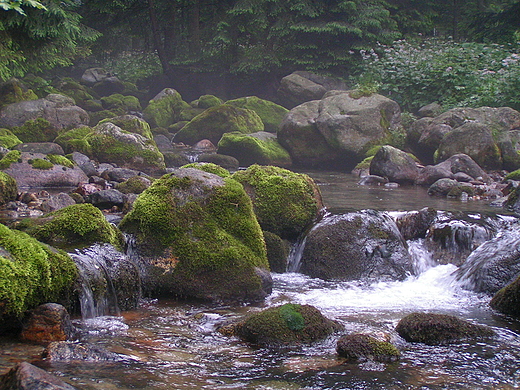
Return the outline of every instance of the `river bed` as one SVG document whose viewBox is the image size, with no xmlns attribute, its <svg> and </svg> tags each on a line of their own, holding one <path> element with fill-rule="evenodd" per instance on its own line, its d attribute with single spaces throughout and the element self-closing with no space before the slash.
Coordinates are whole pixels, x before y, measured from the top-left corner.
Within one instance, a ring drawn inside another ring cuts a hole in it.
<svg viewBox="0 0 520 390">
<path fill-rule="evenodd" d="M 28 360 L 82 389 L 351 389 L 520 389 L 520 323 L 497 314 L 488 307 L 490 297 L 463 290 L 453 276 L 455 265 L 437 265 L 432 263 L 420 240 L 409 243 L 411 252 L 422 272 L 401 282 L 328 282 L 296 273 L 274 274 L 274 292 L 262 305 L 233 307 L 167 300 L 145 300 L 139 309 L 116 316 L 73 320 L 81 332 L 81 339 L 101 345 L 126 357 L 123 362 L 105 364 L 101 363 L 50 364 L 38 358 L 43 348 L 1 338 L 0 374 L 5 372 L 18 361 Z M 347 332 L 366 332 L 389 338 L 401 351 L 401 361 L 389 364 L 369 362 L 358 364 L 347 364 L 335 354 L 336 334 L 313 346 L 273 351 L 255 347 L 218 333 L 218 328 L 251 312 L 288 302 L 314 305 L 327 316 L 343 323 Z M 459 210 L 475 213 L 498 213 L 502 211 L 488 206 L 486 201 L 474 200 L 466 201 L 429 198 L 424 187 L 403 187 L 390 189 L 356 186 L 357 179 L 348 174 L 324 172 L 307 172 L 319 183 L 328 211 L 335 213 L 371 208 L 382 210 L 417 210 L 426 206 L 449 211 Z M 435 347 L 405 342 L 393 330 L 400 318 L 414 311 L 423 311 L 451 314 L 494 328 L 496 336 L 490 340 Z"/>
</svg>

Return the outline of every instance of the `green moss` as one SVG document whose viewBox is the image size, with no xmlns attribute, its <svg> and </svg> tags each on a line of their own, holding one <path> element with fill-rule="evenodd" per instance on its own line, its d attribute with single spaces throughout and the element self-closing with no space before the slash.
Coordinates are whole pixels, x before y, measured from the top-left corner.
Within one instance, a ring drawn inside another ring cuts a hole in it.
<svg viewBox="0 0 520 390">
<path fill-rule="evenodd" d="M 265 131 L 273 133 L 277 132 L 280 124 L 289 111 L 286 108 L 269 101 L 253 96 L 249 96 L 228 101 L 225 103 L 237 107 L 244 108 L 252 110 L 256 112 L 263 122 Z"/>
<path fill-rule="evenodd" d="M 45 157 L 53 164 L 56 165 L 61 165 L 70 168 L 74 168 L 74 162 L 65 156 L 59 155 L 50 154 Z"/>
<path fill-rule="evenodd" d="M 282 238 L 295 239 L 313 222 L 321 208 L 321 197 L 317 187 L 311 178 L 306 175 L 292 172 L 286 169 L 269 166 L 252 165 L 246 170 L 238 171 L 233 174 L 232 178 L 242 183 L 253 201 L 254 210 L 262 229 L 276 234 Z"/>
<path fill-rule="evenodd" d="M 99 122 L 103 120 L 103 119 L 116 117 L 124 113 L 119 112 L 116 112 L 109 110 L 101 110 L 103 111 L 92 112 L 89 114 L 90 118 L 89 125 L 92 126 L 96 126 Z"/>
<path fill-rule="evenodd" d="M 87 100 L 86 100 L 82 103 L 81 107 L 88 111 L 92 112 L 96 112 L 104 110 L 103 109 L 103 107 L 100 101 L 99 100 L 89 99 Z"/>
<path fill-rule="evenodd" d="M 123 240 L 121 232 L 106 220 L 102 212 L 91 204 L 86 203 L 72 205 L 55 211 L 37 219 L 27 220 L 19 224 L 17 228 L 24 230 L 29 234 L 38 240 L 59 248 L 68 250 L 72 249 L 88 247 L 96 243 L 109 243 L 118 248 L 122 248 Z"/>
<path fill-rule="evenodd" d="M 3 89 L 2 94 L 0 102 L 0 107 L 6 105 L 23 101 L 32 100 L 38 99 L 38 96 L 30 89 L 28 89 L 16 79 L 12 79 L 2 85 Z"/>
<path fill-rule="evenodd" d="M 371 360 L 385 362 L 395 361 L 399 359 L 400 355 L 399 351 L 395 346 L 388 342 L 380 341 L 368 335 L 362 334 L 352 334 L 343 336 L 338 340 L 337 347 L 338 355 L 347 358 L 348 361 L 355 362 L 362 362 L 367 360 Z"/>
<path fill-rule="evenodd" d="M 11 149 L 17 145 L 22 143 L 22 141 L 8 129 L 0 128 L 0 146 L 9 149 Z"/>
<path fill-rule="evenodd" d="M 224 104 L 216 107 L 209 108 L 186 124 L 174 137 L 174 142 L 182 142 L 189 145 L 192 145 L 203 139 L 209 139 L 215 146 L 219 141 L 223 134 L 236 131 L 245 134 L 252 133 L 264 130 L 264 126 L 259 116 L 254 111 L 231 106 L 233 105 Z"/>
<path fill-rule="evenodd" d="M 272 346 L 306 343 L 307 344 L 320 340 L 328 336 L 341 327 L 338 324 L 326 318 L 315 308 L 308 305 L 287 304 L 277 307 L 273 307 L 252 315 L 244 321 L 236 326 L 236 334 L 244 340 L 257 344 Z"/>
<path fill-rule="evenodd" d="M 10 130 L 23 142 L 51 142 L 58 136 L 58 132 L 56 128 L 47 120 L 42 118 L 38 118 L 34 120 L 30 120 L 26 121 L 24 125 L 18 127 L 14 127 Z"/>
<path fill-rule="evenodd" d="M 114 94 L 109 96 L 100 98 L 104 108 L 120 115 L 124 115 L 129 111 L 141 111 L 141 107 L 138 99 L 134 96 L 125 96 L 121 94 Z"/>
<path fill-rule="evenodd" d="M 356 165 L 355 168 L 356 169 L 362 170 L 363 169 L 368 169 L 370 168 L 370 164 L 374 157 L 375 156 L 371 156 L 366 158 Z"/>
<path fill-rule="evenodd" d="M 44 159 L 36 158 L 37 159 L 28 160 L 28 162 L 34 169 L 47 170 L 51 169 L 55 166 L 54 165 L 53 163 L 49 161 Z"/>
<path fill-rule="evenodd" d="M 183 101 L 181 95 L 176 91 L 171 89 L 162 97 L 157 99 L 151 100 L 143 112 L 144 118 L 152 127 L 162 127 L 166 128 L 179 121 L 181 112 L 185 109 L 189 109 L 191 107 L 187 102 Z"/>
<path fill-rule="evenodd" d="M 253 164 L 287 166 L 291 166 L 291 158 L 288 152 L 280 145 L 275 137 L 266 137 L 244 134 L 237 132 L 233 132 L 224 134 L 218 144 L 218 153 L 232 156 L 239 160 L 241 166 L 249 166 Z M 257 133 L 260 134 L 267 134 L 265 133 Z"/>
<path fill-rule="evenodd" d="M 223 104 L 223 101 L 219 98 L 213 95 L 202 95 L 198 100 L 197 98 L 196 104 L 195 106 L 199 108 L 206 109 Z"/>
<path fill-rule="evenodd" d="M 133 193 L 134 194 L 138 194 L 142 193 L 145 189 L 149 187 L 152 181 L 148 179 L 141 176 L 135 176 L 121 183 L 118 183 L 114 188 L 125 194 Z"/>
<path fill-rule="evenodd" d="M 71 258 L 63 252 L 53 250 L 23 232 L 8 229 L 5 225 L 0 225 L 0 247 L 2 251 L 0 258 L 0 315 L 13 315 L 21 318 L 25 311 L 45 302 L 56 302 L 65 303 L 66 295 L 72 291 L 77 274 L 77 270 Z"/>
<path fill-rule="evenodd" d="M 509 180 L 511 180 L 520 181 L 520 169 L 518 169 L 516 170 L 511 172 L 504 177 L 504 181 Z"/>
<path fill-rule="evenodd" d="M 4 172 L 0 172 L 0 205 L 6 204 L 7 202 L 15 200 L 18 194 L 18 190 L 16 180 Z"/>
<path fill-rule="evenodd" d="M 191 163 L 183 166 L 181 167 L 184 168 L 194 168 L 207 172 L 215 174 L 223 178 L 226 178 L 231 176 L 230 172 L 226 169 L 218 165 L 211 163 Z"/>
<path fill-rule="evenodd" d="M 460 198 L 463 192 L 467 193 L 468 196 L 473 196 L 475 193 L 475 188 L 469 185 L 459 185 L 450 189 L 447 195 L 447 197 L 452 198 Z"/>
<path fill-rule="evenodd" d="M 58 136 L 54 141 L 59 144 L 63 148 L 66 153 L 71 153 L 77 151 L 90 156 L 92 155 L 92 151 L 90 145 L 86 140 L 86 136 L 93 132 L 92 128 L 86 126 L 82 126 L 68 131 Z"/>
<path fill-rule="evenodd" d="M 136 116 L 130 115 L 125 115 L 116 117 L 104 119 L 98 122 L 100 124 L 109 122 L 128 132 L 132 133 L 136 133 L 141 135 L 149 139 L 153 139 L 153 135 L 151 131 L 150 126 L 147 122 L 140 118 Z"/>
<path fill-rule="evenodd" d="M 12 150 L 7 153 L 1 160 L 0 158 L 0 169 L 3 170 L 9 168 L 12 163 L 14 163 L 19 162 L 19 161 L 21 157 L 21 152 L 17 150 Z"/>
</svg>

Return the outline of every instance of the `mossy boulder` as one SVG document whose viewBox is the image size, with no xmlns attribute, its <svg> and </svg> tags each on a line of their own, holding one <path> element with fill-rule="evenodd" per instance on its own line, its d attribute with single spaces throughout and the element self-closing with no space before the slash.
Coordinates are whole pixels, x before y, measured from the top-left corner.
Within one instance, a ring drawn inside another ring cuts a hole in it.
<svg viewBox="0 0 520 390">
<path fill-rule="evenodd" d="M 0 159 L 0 169 L 3 170 L 9 168 L 12 164 L 20 161 L 22 153 L 20 151 L 16 150 L 11 150 L 13 151 L 10 151 L 6 154 Z"/>
<path fill-rule="evenodd" d="M 268 261 L 272 272 L 282 273 L 286 272 L 287 266 L 287 261 L 290 251 L 290 244 L 287 240 L 282 240 L 279 236 L 273 233 L 264 230 L 264 239 L 266 244 L 267 254 Z"/>
<path fill-rule="evenodd" d="M 494 309 L 504 314 L 516 317 L 520 317 L 520 277 L 517 277 L 513 282 L 508 285 L 497 292 L 494 296 L 490 302 L 490 306 Z"/>
<path fill-rule="evenodd" d="M 84 109 L 87 109 L 86 104 L 87 101 L 91 101 L 95 98 L 86 86 L 82 85 L 73 79 L 71 78 L 66 78 L 57 83 L 56 88 L 63 94 L 70 97 L 74 100 L 76 104 Z"/>
<path fill-rule="evenodd" d="M 212 95 L 202 95 L 197 100 L 192 103 L 192 106 L 198 108 L 202 109 L 206 109 L 223 104 L 224 103 L 221 99 L 216 96 Z"/>
<path fill-rule="evenodd" d="M 292 164 L 290 154 L 278 143 L 276 135 L 268 132 L 260 132 L 249 134 L 243 134 L 239 132 L 233 132 L 224 134 L 218 144 L 218 151 L 220 154 L 229 155 L 237 158 L 241 166 L 249 166 L 254 164 L 279 166 L 289 168 Z"/>
<path fill-rule="evenodd" d="M 120 231 L 107 221 L 102 212 L 91 204 L 86 203 L 84 204 L 74 204 L 55 211 L 39 218 L 33 219 L 25 219 L 18 224 L 17 228 L 23 230 L 40 241 L 46 243 L 55 247 L 68 250 L 87 247 L 97 243 L 109 243 L 121 249 L 123 242 L 123 237 Z"/>
<path fill-rule="evenodd" d="M 5 82 L 0 83 L 0 108 L 5 105 L 11 104 L 27 100 L 34 100 L 38 99 L 38 96 L 22 82 L 15 78 L 10 79 Z"/>
<path fill-rule="evenodd" d="M 139 100 L 134 96 L 125 96 L 121 94 L 112 94 L 114 95 L 106 96 L 101 98 L 101 102 L 104 109 L 111 111 L 120 115 L 123 115 L 131 111 L 141 111 L 141 106 Z"/>
<path fill-rule="evenodd" d="M 235 171 L 239 169 L 239 161 L 235 157 L 222 154 L 218 153 L 204 153 L 198 156 L 198 162 L 212 163 L 220 166 L 228 170 Z"/>
<path fill-rule="evenodd" d="M 95 126 L 101 121 L 108 118 L 113 118 L 118 116 L 121 115 L 117 113 L 110 110 L 104 110 L 104 109 L 99 111 L 93 112 L 90 113 L 90 119 L 88 123 L 89 126 Z"/>
<path fill-rule="evenodd" d="M 11 230 L 4 225 L 0 225 L 0 321 L 7 317 L 21 317 L 25 311 L 47 302 L 54 302 L 63 303 L 70 307 L 69 295 L 72 291 L 77 275 L 77 269 L 71 258 L 65 253 L 51 248 L 25 233 L 17 230 Z"/>
<path fill-rule="evenodd" d="M 11 201 L 15 200 L 18 194 L 18 190 L 16 180 L 4 172 L 0 172 L 0 205 L 3 205 Z"/>
<path fill-rule="evenodd" d="M 140 176 L 135 176 L 130 178 L 123 182 L 119 183 L 114 188 L 124 194 L 128 194 L 130 193 L 135 194 L 139 194 L 143 192 L 147 188 L 151 185 L 152 181 L 146 177 Z"/>
<path fill-rule="evenodd" d="M 321 340 L 342 328 L 339 324 L 323 316 L 321 312 L 314 307 L 309 305 L 289 304 L 270 308 L 254 314 L 235 326 L 234 333 L 243 340 L 251 343 L 266 346 L 291 346 L 305 344 L 310 344 Z"/>
<path fill-rule="evenodd" d="M 432 345 L 444 344 L 459 341 L 476 339 L 493 336 L 494 332 L 489 328 L 485 326 L 475 324 L 451 315 L 428 313 L 412 313 L 401 319 L 396 328 L 399 335 L 409 342 L 417 342 Z"/>
<path fill-rule="evenodd" d="M 17 145 L 22 144 L 22 141 L 11 131 L 7 129 L 1 128 L 0 131 L 0 146 L 8 149 L 12 149 L 13 148 Z"/>
<path fill-rule="evenodd" d="M 264 129 L 266 132 L 275 133 L 277 132 L 282 121 L 285 116 L 289 111 L 288 109 L 270 101 L 259 98 L 255 96 L 249 96 L 227 101 L 226 104 L 232 105 L 236 107 L 250 109 L 256 112 L 261 119 L 264 125 Z"/>
<path fill-rule="evenodd" d="M 270 291 L 272 282 L 269 274 L 264 240 L 249 198 L 240 184 L 234 180 L 191 168 L 181 168 L 158 179 L 136 199 L 132 209 L 118 226 L 125 232 L 135 235 L 135 249 L 142 259 L 146 270 L 145 288 L 152 295 L 188 297 L 214 301 L 253 301 L 263 299 Z"/>
<path fill-rule="evenodd" d="M 244 188 L 252 200 L 255 213 L 263 230 L 269 231 L 276 234 L 282 238 L 295 239 L 316 220 L 323 205 L 319 189 L 313 180 L 308 175 L 295 173 L 285 169 L 271 166 L 252 165 L 248 169 L 235 172 L 232 178 L 243 184 Z"/>
<path fill-rule="evenodd" d="M 211 163 L 202 163 L 198 162 L 196 163 L 192 163 L 182 166 L 182 168 L 194 168 L 199 169 L 206 172 L 215 174 L 223 178 L 226 178 L 231 176 L 230 172 L 226 169 L 218 165 Z"/>
<path fill-rule="evenodd" d="M 179 131 L 174 137 L 173 141 L 177 143 L 183 143 L 192 145 L 206 138 L 216 145 L 219 141 L 224 133 L 235 132 L 246 134 L 253 133 L 264 130 L 264 126 L 259 116 L 253 110 L 239 108 L 226 104 L 213 107 L 206 110 L 202 113 L 194 118 Z"/>
<path fill-rule="evenodd" d="M 102 124 L 108 122 L 112 123 L 127 132 L 139 134 L 149 139 L 153 139 L 153 135 L 151 131 L 150 126 L 146 121 L 134 115 L 124 115 L 116 117 L 107 118 L 100 121 L 99 124 Z"/>
<path fill-rule="evenodd" d="M 109 121 L 98 125 L 93 128 L 83 127 L 75 129 L 65 133 L 56 139 L 56 143 L 60 144 L 67 153 L 75 151 L 82 153 L 100 162 L 114 163 L 122 167 L 135 169 L 145 171 L 152 171 L 165 168 L 163 155 L 159 151 L 154 141 L 137 133 L 132 133 L 124 130 Z"/>
<path fill-rule="evenodd" d="M 382 362 L 393 362 L 399 360 L 400 356 L 400 352 L 394 345 L 389 342 L 380 340 L 365 334 L 350 334 L 342 336 L 338 341 L 336 349 L 339 356 L 346 358 L 348 362 L 360 363 L 368 360 Z"/>
<path fill-rule="evenodd" d="M 370 163 L 370 174 L 386 178 L 391 182 L 395 182 L 401 184 L 413 184 L 419 175 L 419 169 L 414 159 L 406 153 L 389 145 L 384 145 L 378 149 Z"/>
<path fill-rule="evenodd" d="M 52 142 L 59 134 L 57 129 L 47 120 L 42 118 L 38 118 L 33 120 L 29 120 L 21 126 L 17 127 L 13 127 L 11 130 L 13 134 L 21 140 L 26 143 L 39 142 Z"/>
<path fill-rule="evenodd" d="M 153 127 L 158 127 L 167 128 L 171 125 L 181 120 L 181 115 L 183 110 L 192 108 L 187 102 L 183 101 L 181 95 L 175 90 L 170 88 L 166 88 L 153 98 L 143 112 L 144 119 Z"/>
</svg>

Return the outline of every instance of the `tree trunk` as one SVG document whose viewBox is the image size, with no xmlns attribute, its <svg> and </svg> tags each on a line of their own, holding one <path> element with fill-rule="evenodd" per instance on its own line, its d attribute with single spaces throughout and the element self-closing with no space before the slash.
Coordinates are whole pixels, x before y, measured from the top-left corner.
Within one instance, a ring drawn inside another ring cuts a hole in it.
<svg viewBox="0 0 520 390">
<path fill-rule="evenodd" d="M 190 10 L 190 47 L 191 55 L 196 56 L 200 53 L 201 46 L 200 37 L 200 0 L 192 0 L 192 6 Z"/>
<path fill-rule="evenodd" d="M 157 16 L 155 8 L 155 0 L 148 0 L 148 7 L 150 18 L 152 30 L 152 34 L 154 42 L 154 46 L 158 54 L 164 74 L 169 75 L 170 73 L 171 67 L 165 52 L 163 43 L 161 37 Z"/>
</svg>

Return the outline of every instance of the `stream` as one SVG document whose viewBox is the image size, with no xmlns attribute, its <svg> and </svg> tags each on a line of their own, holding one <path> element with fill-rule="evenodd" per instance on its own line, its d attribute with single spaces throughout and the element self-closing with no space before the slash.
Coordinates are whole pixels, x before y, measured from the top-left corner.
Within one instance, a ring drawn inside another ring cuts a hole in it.
<svg viewBox="0 0 520 390">
<path fill-rule="evenodd" d="M 123 312 L 119 315 L 73 320 L 80 331 L 81 339 L 102 346 L 125 357 L 120 363 L 51 363 L 38 359 L 43 347 L 20 343 L 11 339 L 1 338 L 0 375 L 19 361 L 30 361 L 82 389 L 306 389 L 520 389 L 520 322 L 495 313 L 488 307 L 490 297 L 464 290 L 452 275 L 457 266 L 434 264 L 420 239 L 408 243 L 410 252 L 420 273 L 401 282 L 331 282 L 313 278 L 294 272 L 273 275 L 274 283 L 273 292 L 263 304 L 255 306 L 219 306 L 197 302 L 180 302 L 172 300 L 144 300 L 137 310 Z M 287 302 L 314 305 L 325 315 L 342 323 L 347 332 L 364 332 L 385 336 L 401 350 L 401 359 L 394 363 L 377 363 L 347 364 L 335 354 L 337 334 L 312 346 L 275 350 L 258 348 L 218 333 L 218 328 L 247 314 Z M 359 187 L 352 175 L 330 172 L 306 172 L 319 183 L 328 211 L 334 213 L 370 208 L 389 211 L 416 210 L 429 206 L 441 210 L 488 214 L 504 213 L 501 209 L 492 208 L 484 201 L 466 201 L 429 198 L 425 188 L 413 187 L 387 188 Z M 440 346 L 430 346 L 406 342 L 393 330 L 401 318 L 415 310 L 449 314 L 492 327 L 497 336 L 489 340 Z"/>
</svg>

